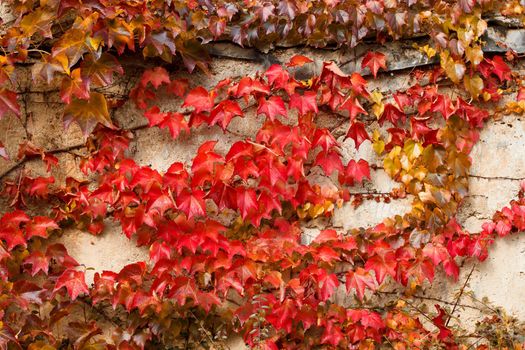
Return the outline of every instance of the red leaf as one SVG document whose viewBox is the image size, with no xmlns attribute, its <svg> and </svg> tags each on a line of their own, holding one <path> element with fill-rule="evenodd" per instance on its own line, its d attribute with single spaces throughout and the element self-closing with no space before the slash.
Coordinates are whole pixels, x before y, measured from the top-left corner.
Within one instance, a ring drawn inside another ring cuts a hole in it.
<svg viewBox="0 0 525 350">
<path fill-rule="evenodd" d="M 443 266 L 444 270 L 447 275 L 453 277 L 457 282 L 459 275 L 459 268 L 457 264 L 455 263 L 454 259 L 450 258 L 451 259 L 446 260 L 443 262 Z"/>
<path fill-rule="evenodd" d="M 28 191 L 31 197 L 32 196 L 40 197 L 42 198 L 46 198 L 49 192 L 49 186 L 55 182 L 54 177 L 50 176 L 51 177 L 39 177 L 32 179 L 31 178 L 30 184 L 28 187 Z"/>
<path fill-rule="evenodd" d="M 307 63 L 309 63 L 313 62 L 312 60 L 307 57 L 300 55 L 294 55 L 286 65 L 289 67 L 300 67 Z"/>
<path fill-rule="evenodd" d="M 181 98 L 183 97 L 186 92 L 188 88 L 189 83 L 187 79 L 176 79 L 171 82 L 171 83 L 167 89 L 167 91 L 168 91 Z"/>
<path fill-rule="evenodd" d="M 39 251 L 33 251 L 29 256 L 25 258 L 23 264 L 26 265 L 31 265 L 31 276 L 35 276 L 40 270 L 46 274 L 48 273 L 50 259 L 43 253 Z"/>
<path fill-rule="evenodd" d="M 441 94 L 437 96 L 436 100 L 432 103 L 430 111 L 433 112 L 438 112 L 447 120 L 455 113 L 456 109 L 454 105 L 453 105 L 449 96 Z"/>
<path fill-rule="evenodd" d="M 295 93 L 290 97 L 289 108 L 296 108 L 299 112 L 300 115 L 304 115 L 309 112 L 318 113 L 317 100 L 316 102 L 317 93 L 313 91 L 307 91 L 302 95 Z"/>
<path fill-rule="evenodd" d="M 332 229 L 328 229 L 326 230 L 322 230 L 318 236 L 314 239 L 312 243 L 316 243 L 319 244 L 331 241 L 335 241 L 340 239 L 339 238 L 338 232 Z"/>
<path fill-rule="evenodd" d="M 492 59 L 491 64 L 492 64 L 494 68 L 491 72 L 497 75 L 500 80 L 500 81 L 509 80 L 510 80 L 511 74 L 511 70 L 508 66 L 503 60 L 500 56 L 496 56 Z"/>
<path fill-rule="evenodd" d="M 189 92 L 184 101 L 182 107 L 193 107 L 195 113 L 199 113 L 203 111 L 209 112 L 213 107 L 215 95 L 214 92 L 210 93 L 203 87 L 199 86 L 199 87 L 193 89 Z"/>
<path fill-rule="evenodd" d="M 298 312 L 296 305 L 294 301 L 290 299 L 286 299 L 277 307 L 272 309 L 271 313 L 266 316 L 266 319 L 278 330 L 284 329 L 288 333 L 290 333 L 292 329 L 292 323 Z"/>
<path fill-rule="evenodd" d="M 367 115 L 369 114 L 363 108 L 359 102 L 357 98 L 350 97 L 345 100 L 338 109 L 345 110 L 347 110 L 349 113 L 351 123 L 352 122 L 354 121 L 358 114 L 362 114 Z"/>
<path fill-rule="evenodd" d="M 319 297 L 323 302 L 329 299 L 335 291 L 335 289 L 339 286 L 339 282 L 337 277 L 334 273 L 329 274 L 324 270 L 320 270 L 323 272 L 318 275 L 319 291 Z"/>
<path fill-rule="evenodd" d="M 385 55 L 379 52 L 368 52 L 363 59 L 361 65 L 362 70 L 363 68 L 368 67 L 375 78 L 380 67 L 381 68 L 386 69 L 386 60 Z"/>
<path fill-rule="evenodd" d="M 323 151 L 327 151 L 333 147 L 338 145 L 338 144 L 335 138 L 332 133 L 328 129 L 322 128 L 318 128 L 315 132 L 312 147 L 314 148 L 318 146 L 322 147 Z"/>
<path fill-rule="evenodd" d="M 66 248 L 61 244 L 58 243 L 48 246 L 46 250 L 46 256 L 53 259 L 61 266 L 69 269 L 75 267 L 79 265 L 78 262 L 69 255 L 68 254 Z"/>
<path fill-rule="evenodd" d="M 438 315 L 432 319 L 432 321 L 437 328 L 438 326 L 439 332 L 438 337 L 440 340 L 444 340 L 452 336 L 452 332 L 451 330 L 447 328 L 445 319 L 444 318 L 446 315 L 445 311 L 437 304 L 435 305 L 437 312 L 438 310 Z"/>
<path fill-rule="evenodd" d="M 268 95 L 270 92 L 270 87 L 260 82 L 259 80 L 248 77 L 243 77 L 236 86 L 232 87 L 232 92 L 235 97 L 243 97 L 247 98 L 247 96 L 252 95 L 261 95 L 259 94 Z"/>
<path fill-rule="evenodd" d="M 441 245 L 434 244 L 430 243 L 429 243 L 423 248 L 423 252 L 422 250 L 424 256 L 430 258 L 434 264 L 436 266 L 443 261 L 447 260 L 449 258 L 449 254 L 447 249 Z"/>
<path fill-rule="evenodd" d="M 144 116 L 148 119 L 149 123 L 149 127 L 155 126 L 160 124 L 166 117 L 167 113 L 161 112 L 158 106 L 154 106 L 145 112 L 144 111 Z"/>
<path fill-rule="evenodd" d="M 179 209 L 183 211 L 189 219 L 195 216 L 204 216 L 206 208 L 204 198 L 205 192 L 198 190 L 191 191 L 187 189 L 182 191 L 180 195 L 176 197 L 176 202 Z"/>
<path fill-rule="evenodd" d="M 340 156 L 337 152 L 333 151 L 326 152 L 322 151 L 318 153 L 314 165 L 318 165 L 322 168 L 326 175 L 330 176 L 333 172 L 337 170 L 341 174 L 343 173 L 344 169 Z"/>
<path fill-rule="evenodd" d="M 391 124 L 395 126 L 398 124 L 398 119 L 405 123 L 406 116 L 403 112 L 398 109 L 397 107 L 390 103 L 389 103 L 384 106 L 384 111 L 379 121 L 380 125 L 383 125 L 385 120 L 388 120 Z"/>
<path fill-rule="evenodd" d="M 142 261 L 135 263 L 126 265 L 118 274 L 117 279 L 120 282 L 124 282 L 133 283 L 137 285 L 141 285 L 142 283 L 144 274 L 146 270 L 146 264 Z"/>
<path fill-rule="evenodd" d="M 285 70 L 279 65 L 275 64 L 270 66 L 265 73 L 269 83 L 272 84 L 275 89 L 285 88 L 290 78 L 289 72 Z"/>
<path fill-rule="evenodd" d="M 60 94 L 61 100 L 68 105 L 71 101 L 72 96 L 73 96 L 79 99 L 89 99 L 90 95 L 89 90 L 89 80 L 81 78 L 81 71 L 77 68 L 71 72 L 71 77 L 67 76 L 64 76 L 60 90 Z"/>
<path fill-rule="evenodd" d="M 347 133 L 346 137 L 349 137 L 353 139 L 355 144 L 356 149 L 359 149 L 360 145 L 366 140 L 370 140 L 370 138 L 365 128 L 364 123 L 355 121 L 357 122 L 352 123 L 352 124 Z"/>
<path fill-rule="evenodd" d="M 247 216 L 257 212 L 258 206 L 256 193 L 254 189 L 242 187 L 238 187 L 236 190 L 237 206 L 240 212 L 243 219 L 246 219 Z"/>
<path fill-rule="evenodd" d="M 165 117 L 159 125 L 160 128 L 168 128 L 169 132 L 173 139 L 176 139 L 179 135 L 181 131 L 190 134 L 190 129 L 186 120 L 182 114 L 174 112 L 169 112 Z"/>
<path fill-rule="evenodd" d="M 48 237 L 47 230 L 50 229 L 58 229 L 59 227 L 56 222 L 52 219 L 47 217 L 39 216 L 35 216 L 26 226 L 26 236 L 28 240 L 35 236 L 46 238 Z"/>
<path fill-rule="evenodd" d="M 161 84 L 170 84 L 170 80 L 168 72 L 162 67 L 154 67 L 156 68 L 146 70 L 143 74 L 141 80 L 141 85 L 145 87 L 150 82 L 156 90 Z"/>
<path fill-rule="evenodd" d="M 211 111 L 209 125 L 212 126 L 218 123 L 224 131 L 229 124 L 232 118 L 236 116 L 243 116 L 243 112 L 240 107 L 238 103 L 232 100 L 226 100 L 221 102 Z"/>
<path fill-rule="evenodd" d="M 320 340 L 321 344 L 329 344 L 333 346 L 333 348 L 337 348 L 338 344 L 344 339 L 344 335 L 341 330 L 341 327 L 338 325 L 334 325 L 334 321 L 328 320 L 324 331 L 322 335 Z"/>
<path fill-rule="evenodd" d="M 396 274 L 396 268 L 397 264 L 395 255 L 391 250 L 386 252 L 382 252 L 378 254 L 377 253 L 366 261 L 365 266 L 365 270 L 372 270 L 375 272 L 376 280 L 380 285 L 383 281 L 387 274 L 395 278 Z"/>
<path fill-rule="evenodd" d="M 20 116 L 20 107 L 17 101 L 17 95 L 15 92 L 8 90 L 4 88 L 0 88 L 0 120 L 7 113 L 10 111 L 14 113 L 15 115 Z"/>
<path fill-rule="evenodd" d="M 88 288 L 85 282 L 84 272 L 71 269 L 67 269 L 58 279 L 54 288 L 53 293 L 55 293 L 62 288 L 65 287 L 69 296 L 70 296 L 71 300 L 75 300 L 81 293 L 89 294 Z"/>
<path fill-rule="evenodd" d="M 363 300 L 365 289 L 367 286 L 370 290 L 374 291 L 378 288 L 374 277 L 370 275 L 369 271 L 367 271 L 362 268 L 357 268 L 356 272 L 352 271 L 349 271 L 346 276 L 346 288 L 349 293 L 351 289 L 355 289 L 357 295 L 360 300 Z"/>
<path fill-rule="evenodd" d="M 277 115 L 287 116 L 287 111 L 284 103 L 281 97 L 277 96 L 271 96 L 268 100 L 263 97 L 260 97 L 258 103 L 259 103 L 257 111 L 257 114 L 265 114 L 272 122 Z"/>
<path fill-rule="evenodd" d="M 365 178 L 370 179 L 370 170 L 368 162 L 362 159 L 357 162 L 352 159 L 347 165 L 345 171 L 345 183 L 353 185 L 354 181 L 361 182 Z"/>
</svg>

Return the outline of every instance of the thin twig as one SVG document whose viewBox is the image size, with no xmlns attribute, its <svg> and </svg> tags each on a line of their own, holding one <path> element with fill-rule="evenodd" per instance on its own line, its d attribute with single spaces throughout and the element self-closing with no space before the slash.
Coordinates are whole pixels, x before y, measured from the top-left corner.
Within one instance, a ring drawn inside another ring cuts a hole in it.
<svg viewBox="0 0 525 350">
<path fill-rule="evenodd" d="M 445 324 L 445 327 L 447 327 L 454 313 L 455 312 L 460 300 L 469 281 L 476 266 L 476 264 L 474 264 L 471 269 L 463 285 L 460 290 L 460 292 L 455 302 L 452 310 Z"/>
</svg>

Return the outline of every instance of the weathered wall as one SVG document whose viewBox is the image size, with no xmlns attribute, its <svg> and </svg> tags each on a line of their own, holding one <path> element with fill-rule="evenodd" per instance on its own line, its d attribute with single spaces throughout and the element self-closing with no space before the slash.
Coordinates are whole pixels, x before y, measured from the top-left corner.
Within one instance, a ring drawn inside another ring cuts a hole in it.
<svg viewBox="0 0 525 350">
<path fill-rule="evenodd" d="M 479 230 L 482 222 L 516 196 L 521 178 L 525 180 L 525 121 L 517 116 L 509 116 L 497 121 L 491 120 L 481 134 L 481 138 L 473 152 L 473 164 L 469 183 L 470 193 L 460 210 L 459 221 L 469 231 Z M 75 125 L 65 132 L 62 128 L 62 108 L 55 87 L 32 83 L 28 69 L 19 71 L 18 89 L 25 92 L 22 96 L 22 118 L 7 117 L 0 120 L 2 138 L 10 155 L 16 155 L 18 143 L 26 138 L 45 150 L 70 149 L 56 154 L 61 163 L 51 172 L 59 184 L 68 176 L 82 178 L 83 174 L 78 171 L 79 155 L 84 152 L 82 135 Z M 525 321 L 525 308 L 521 305 L 525 299 L 525 236 L 515 236 L 496 242 L 487 261 L 480 264 L 469 263 L 463 268 L 459 283 L 454 283 L 442 276 L 437 276 L 435 284 L 419 297 L 423 300 L 437 298 L 455 302 L 455 295 L 472 268 L 472 275 L 466 288 L 480 300 L 484 297 Z M 190 161 L 200 143 L 209 139 L 219 139 L 218 150 L 225 151 L 229 145 L 246 135 L 252 135 L 260 121 L 251 110 L 244 119 L 235 118 L 229 128 L 240 136 L 224 135 L 218 127 L 198 129 L 189 136 L 183 135 L 173 142 L 166 130 L 137 128 L 129 154 L 139 163 L 165 171 L 173 161 Z M 96 237 L 77 229 L 66 230 L 61 238 L 72 256 L 87 267 L 94 268 L 86 273 L 89 284 L 95 271 L 117 270 L 130 263 L 148 259 L 147 249 L 137 247 L 123 235 L 117 225 L 109 222 L 105 232 Z M 331 225 L 340 230 L 371 226 L 394 214 L 401 214 L 410 209 L 410 198 L 387 203 L 370 200 L 355 209 L 348 203 L 336 211 Z M 211 65 L 211 76 L 196 74 L 191 76 L 192 83 L 210 87 L 225 78 L 252 74 L 264 69 L 265 61 L 216 57 Z M 281 49 L 271 54 L 283 63 L 297 52 L 315 59 L 314 72 L 319 72 L 323 61 L 333 60 L 348 72 L 354 70 L 358 63 L 358 57 L 369 48 L 363 46 L 351 52 L 341 50 Z M 425 61 L 416 51 L 403 49 L 395 45 L 387 48 L 391 69 L 403 69 Z M 336 132 L 342 145 L 342 151 L 346 158 L 363 158 L 378 165 L 382 164 L 374 154 L 368 141 L 364 143 L 356 154 L 351 140 L 344 141 L 343 136 L 348 125 L 344 123 Z M 398 89 L 414 83 L 407 71 L 401 70 L 394 73 L 382 74 L 379 79 L 371 83 L 371 87 L 387 92 L 394 86 Z M 372 173 L 372 181 L 353 191 L 365 193 L 387 193 L 397 185 L 379 168 Z M 147 123 L 131 103 L 126 103 L 114 116 L 122 127 L 131 128 Z M 480 303 L 467 296 L 462 296 L 456 316 L 472 321 L 477 319 L 479 312 L 470 306 L 480 307 Z M 29 161 L 10 172 L 26 171 L 34 175 L 43 173 L 43 166 L 38 162 Z M 319 230 L 320 222 L 305 223 L 305 241 L 312 240 Z M 0 159 L 0 175 L 16 166 L 16 160 L 8 161 Z M 124 93 L 128 78 L 134 79 L 132 72 L 112 89 Z M 223 56 L 234 56 L 237 49 L 227 46 L 220 48 Z M 166 66 L 176 75 L 187 76 L 178 66 Z M 335 120 L 322 115 L 323 124 L 335 126 Z M 7 203 L 1 203 L 0 212 L 8 211 Z M 167 99 L 162 106 L 169 108 L 171 102 Z"/>
</svg>

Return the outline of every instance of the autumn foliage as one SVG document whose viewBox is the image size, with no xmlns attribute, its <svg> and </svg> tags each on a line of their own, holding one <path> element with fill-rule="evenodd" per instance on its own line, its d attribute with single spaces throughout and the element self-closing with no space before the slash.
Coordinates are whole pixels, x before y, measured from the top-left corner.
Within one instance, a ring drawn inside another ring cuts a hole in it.
<svg viewBox="0 0 525 350">
<path fill-rule="evenodd" d="M 495 239 L 525 230 L 525 188 L 477 232 L 466 232 L 457 220 L 458 210 L 467 193 L 472 150 L 486 121 L 505 113 L 524 113 L 525 94 L 522 79 L 512 68 L 521 58 L 510 50 L 504 55 L 484 55 L 482 50 L 487 16 L 494 14 L 523 22 L 524 6 L 518 1 L 465 0 L 457 1 L 383 0 L 255 1 L 8 0 L 15 19 L 4 24 L 0 40 L 0 118 L 18 118 L 24 113 L 16 85 L 18 68 L 31 63 L 33 80 L 58 85 L 65 127 L 76 123 L 84 133 L 86 153 L 78 164 L 86 179 L 69 178 L 58 184 L 52 176 L 36 176 L 14 168 L 2 175 L 2 197 L 7 204 L 0 219 L 0 349 L 140 349 L 221 348 L 224 338 L 238 333 L 252 349 L 424 349 L 521 348 L 519 337 L 490 338 L 476 344 L 449 325 L 450 314 L 438 304 L 424 314 L 405 299 L 433 281 L 440 270 L 450 279 L 458 279 L 463 259 L 485 260 Z M 207 43 L 224 40 L 266 51 L 279 44 L 315 46 L 354 47 L 366 39 L 382 43 L 426 34 L 429 42 L 416 48 L 434 65 L 411 73 L 417 78 L 410 87 L 382 94 L 368 83 L 390 67 L 382 50 L 367 51 L 356 72 L 349 72 L 333 62 L 319 62 L 301 55 L 248 76 L 223 80 L 207 89 L 169 71 L 181 63 L 190 73 L 197 67 L 210 75 Z M 129 102 L 144 116 L 144 127 L 161 128 L 174 139 L 210 128 L 238 138 L 222 152 L 214 139 L 202 142 L 190 162 L 174 162 L 164 173 L 135 161 L 127 153 L 134 132 L 121 127 L 112 113 Z M 149 249 L 150 261 L 138 261 L 118 271 L 96 271 L 92 286 L 85 283 L 85 270 L 56 239 L 65 228 L 77 227 L 99 236 L 108 222 L 118 222 L 124 235 Z M 410 197 L 412 208 L 373 227 L 336 230 L 329 225 L 333 213 L 344 204 L 358 206 L 366 197 L 352 188 L 370 180 L 372 171 L 384 170 L 399 186 L 389 194 L 371 199 L 387 201 Z M 0 157 L 18 160 L 41 159 L 49 173 L 59 162 L 56 152 L 21 141 L 18 154 L 8 154 L 0 142 Z M 117 96 L 108 90 L 137 60 L 145 67 L 125 96 Z M 370 165 L 368 160 L 342 154 L 341 142 L 358 151 L 368 142 L 383 166 Z M 249 137 L 240 137 L 228 128 L 235 118 L 251 118 L 258 131 Z M 370 307 L 370 299 L 382 298 L 385 285 L 401 286 L 405 291 L 380 307 Z M 312 242 L 305 242 L 304 223 L 322 219 L 326 225 Z M 331 115 L 345 130 L 342 136 L 321 122 L 321 115 Z M 319 70 L 305 79 L 297 73 L 318 63 Z M 167 98 L 172 102 L 168 111 L 160 101 Z M 503 95 L 512 95 L 513 102 L 502 102 Z M 499 317 L 485 323 L 497 326 Z M 346 303 L 336 295 L 348 295 Z M 112 336 L 100 336 L 110 328 Z M 450 85 L 459 92 L 450 95 Z"/>
</svg>

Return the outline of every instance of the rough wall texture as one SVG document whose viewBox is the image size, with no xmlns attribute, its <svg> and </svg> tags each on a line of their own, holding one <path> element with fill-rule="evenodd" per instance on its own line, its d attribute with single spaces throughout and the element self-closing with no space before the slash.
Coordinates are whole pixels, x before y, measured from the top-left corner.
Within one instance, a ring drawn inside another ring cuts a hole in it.
<svg viewBox="0 0 525 350">
<path fill-rule="evenodd" d="M 460 222 L 468 231 L 477 231 L 485 220 L 516 196 L 520 180 L 525 179 L 525 121 L 516 116 L 509 116 L 497 121 L 491 120 L 481 134 L 480 140 L 474 149 L 470 180 L 470 194 L 463 204 L 459 216 Z M 481 301 L 485 296 L 495 305 L 503 308 L 525 322 L 525 309 L 522 305 L 525 295 L 525 236 L 515 236 L 498 242 L 493 248 L 487 261 L 481 264 L 468 263 L 463 269 L 458 283 L 454 283 L 443 276 L 437 276 L 435 284 L 419 297 L 423 300 L 442 299 L 454 304 L 457 290 L 463 286 L 468 274 L 473 271 L 465 288 L 473 294 L 465 293 L 456 312 L 458 318 L 472 323 L 479 318 L 479 308 L 484 308 Z M 23 110 L 21 119 L 10 117 L 0 120 L 0 128 L 9 154 L 14 155 L 21 140 L 27 139 L 45 150 L 63 150 L 56 153 L 60 162 L 52 174 L 60 184 L 68 176 L 84 178 L 78 169 L 79 157 L 84 151 L 82 134 L 75 125 L 64 131 L 62 127 L 62 107 L 55 87 L 31 83 L 29 69 L 21 69 L 19 73 L 18 90 L 23 92 Z M 165 130 L 144 128 L 146 121 L 130 102 L 113 115 L 121 126 L 134 129 L 135 138 L 130 148 L 130 155 L 139 163 L 164 171 L 175 161 L 190 161 L 201 143 L 206 140 L 218 139 L 218 151 L 224 151 L 234 142 L 246 135 L 251 135 L 260 123 L 253 110 L 248 112 L 244 119 L 235 118 L 228 129 L 235 133 L 226 135 L 217 127 L 197 129 L 191 136 L 183 135 L 174 142 Z M 108 222 L 104 233 L 96 237 L 77 229 L 66 230 L 59 239 L 64 243 L 73 257 L 90 269 L 86 274 L 89 284 L 95 271 L 117 270 L 130 263 L 148 259 L 148 251 L 135 245 L 124 236 L 117 225 Z M 410 209 L 411 199 L 407 198 L 389 203 L 366 200 L 357 209 L 348 203 L 336 210 L 331 225 L 340 230 L 372 226 L 393 215 L 401 214 Z M 242 59 L 229 58 L 237 48 L 226 46 L 216 48 L 222 57 L 216 57 L 211 66 L 211 76 L 196 73 L 190 77 L 194 85 L 212 86 L 224 78 L 253 74 L 258 70 L 263 70 L 267 62 L 249 57 Z M 371 87 L 387 92 L 394 86 L 398 89 L 413 83 L 408 71 L 402 70 L 426 62 L 417 52 L 393 44 L 387 51 L 392 63 L 389 68 L 397 72 L 380 75 L 381 79 L 371 82 Z M 297 52 L 315 59 L 315 65 L 308 71 L 297 72 L 306 76 L 319 71 L 323 61 L 333 60 L 349 72 L 356 68 L 359 56 L 369 48 L 364 46 L 350 52 L 341 50 L 281 49 L 272 53 L 274 59 L 284 62 Z M 374 155 L 369 142 L 365 142 L 356 155 L 351 140 L 344 141 L 344 134 L 348 125 L 344 124 L 334 131 L 341 141 L 343 153 L 347 159 L 362 158 L 381 166 L 381 161 Z M 397 186 L 382 170 L 372 172 L 372 181 L 353 190 L 360 193 L 387 193 Z M 39 162 L 27 162 L 18 167 L 15 160 L 8 162 L 0 158 L 0 174 L 14 175 L 19 170 L 41 175 L 44 169 Z M 305 223 L 305 242 L 312 240 L 326 222 Z M 131 73 L 110 89 L 116 93 L 125 93 L 136 77 Z M 187 76 L 179 66 L 165 67 L 179 76 Z M 337 126 L 338 122 L 322 114 L 323 123 L 329 126 Z M 7 203 L 0 203 L 0 213 L 8 210 Z M 174 103 L 166 99 L 161 106 L 168 108 Z M 232 347 L 240 347 L 238 340 L 232 340 Z"/>
</svg>

